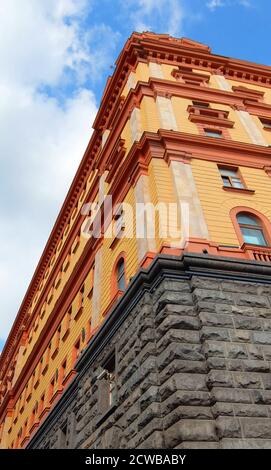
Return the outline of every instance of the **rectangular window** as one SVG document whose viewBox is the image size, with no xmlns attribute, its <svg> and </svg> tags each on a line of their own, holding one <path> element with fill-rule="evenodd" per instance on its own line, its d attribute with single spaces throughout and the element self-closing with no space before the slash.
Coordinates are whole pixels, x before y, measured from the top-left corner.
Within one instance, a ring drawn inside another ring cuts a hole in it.
<svg viewBox="0 0 271 470">
<path fill-rule="evenodd" d="M 92 324 L 92 320 L 91 317 L 87 324 L 87 340 L 88 342 L 91 336 Z"/>
<path fill-rule="evenodd" d="M 61 325 L 60 325 L 56 332 L 55 336 L 53 352 L 52 353 L 52 357 L 53 359 L 56 355 L 58 351 L 59 347 L 60 339 L 61 329 Z"/>
<path fill-rule="evenodd" d="M 65 340 L 70 330 L 70 326 L 72 313 L 72 305 L 71 305 L 68 310 L 64 318 L 64 322 L 63 333 L 62 339 Z"/>
<path fill-rule="evenodd" d="M 80 348 L 81 344 L 80 341 L 80 337 L 74 345 L 73 350 L 72 360 L 73 358 L 73 364 L 75 364 L 75 363 L 78 358 L 80 354 Z"/>
<path fill-rule="evenodd" d="M 45 374 L 47 371 L 49 365 L 51 353 L 51 343 L 50 343 L 46 352 L 45 353 L 45 360 L 43 362 L 43 366 L 42 375 L 46 375 Z"/>
<path fill-rule="evenodd" d="M 67 360 L 65 359 L 62 364 L 61 366 L 59 378 L 59 386 L 61 386 L 66 376 L 67 368 Z"/>
<path fill-rule="evenodd" d="M 271 130 L 271 119 L 261 118 L 260 119 L 260 120 L 262 124 L 265 129 Z"/>
<path fill-rule="evenodd" d="M 196 101 L 192 101 L 193 105 L 193 106 L 201 108 L 209 108 L 210 104 L 207 102 Z"/>
<path fill-rule="evenodd" d="M 112 354 L 108 360 L 103 364 L 101 372 L 98 377 L 99 381 L 99 411 L 102 416 L 113 407 L 116 403 L 116 363 L 115 354 Z"/>
<path fill-rule="evenodd" d="M 25 437 L 27 433 L 27 429 L 28 421 L 27 419 L 24 424 L 23 433 L 23 437 Z"/>
<path fill-rule="evenodd" d="M 55 375 L 52 380 L 51 378 L 51 380 L 49 390 L 49 396 L 48 394 L 49 403 L 50 403 L 52 398 L 54 394 L 55 382 Z"/>
<path fill-rule="evenodd" d="M 44 410 L 45 400 L 45 395 L 44 393 L 41 397 L 40 401 L 39 410 L 39 414 L 40 416 L 43 410 Z"/>
<path fill-rule="evenodd" d="M 206 136 L 216 138 L 221 138 L 222 136 L 222 132 L 218 130 L 205 129 L 204 132 Z"/>
<path fill-rule="evenodd" d="M 42 357 L 37 368 L 37 378 L 34 384 L 34 388 L 35 390 L 38 386 L 40 382 L 40 378 L 42 373 L 43 363 L 43 357 Z"/>
<path fill-rule="evenodd" d="M 113 214 L 114 222 L 114 236 L 117 237 L 118 237 L 120 233 L 124 231 L 125 228 L 124 213 L 123 205 L 121 204 L 117 204 L 117 205 L 114 209 L 114 216 Z"/>
<path fill-rule="evenodd" d="M 243 182 L 239 171 L 238 168 L 219 167 L 219 171 L 223 182 L 224 187 L 229 187 L 242 189 L 246 188 Z"/>
<path fill-rule="evenodd" d="M 81 307 L 83 307 L 85 298 L 85 285 L 83 284 L 80 290 L 79 305 Z"/>
<path fill-rule="evenodd" d="M 240 227 L 243 237 L 245 243 L 263 246 L 267 246 L 267 243 L 264 236 L 263 232 L 261 228 L 257 229 L 256 227 L 254 228 L 244 227 L 242 226 Z"/>
</svg>

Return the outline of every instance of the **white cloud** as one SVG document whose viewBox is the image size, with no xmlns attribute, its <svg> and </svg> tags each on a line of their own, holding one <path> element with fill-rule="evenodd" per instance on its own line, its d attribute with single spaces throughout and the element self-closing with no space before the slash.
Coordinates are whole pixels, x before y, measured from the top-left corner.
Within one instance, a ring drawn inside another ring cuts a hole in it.
<svg viewBox="0 0 271 470">
<path fill-rule="evenodd" d="M 0 148 L 2 175 L 0 213 L 0 224 L 1 228 L 0 241 L 0 284 L 2 289 L 0 319 L 1 323 L 0 338 L 6 335 L 29 282 L 34 269 L 68 187 L 79 163 L 90 135 L 90 124 L 96 112 L 93 94 L 83 89 L 78 95 L 67 101 L 64 109 L 60 108 L 55 100 L 33 95 L 25 96 L 23 92 L 18 91 L 11 101 L 6 100 L 6 106 L 0 106 L 5 118 L 0 129 L 5 137 L 1 139 Z"/>
<path fill-rule="evenodd" d="M 215 11 L 218 8 L 223 7 L 227 7 L 238 6 L 249 7 L 252 5 L 251 4 L 250 0 L 209 0 L 206 4 L 206 5 L 211 11 Z"/>
<path fill-rule="evenodd" d="M 129 15 L 132 26 L 135 30 L 140 32 L 145 31 L 151 31 L 163 33 L 168 33 L 172 35 L 180 35 L 182 31 L 182 25 L 185 14 L 183 4 L 183 2 L 178 0 L 122 0 L 124 10 L 125 9 L 129 9 Z"/>
<path fill-rule="evenodd" d="M 85 87 L 87 65 L 92 61 L 91 46 L 80 30 L 80 19 L 91 2 L 83 0 L 9 0 L 1 0 L 0 11 L 0 164 L 1 171 L 0 200 L 0 281 L 1 288 L 0 340 L 7 336 L 57 214 L 90 137 L 92 123 L 96 113 L 96 104 L 94 94 Z M 72 79 L 73 89 L 68 96 L 62 91 L 60 100 L 48 93 L 44 92 L 45 87 L 58 90 Z M 109 58 L 105 57 L 98 67 L 105 67 Z"/>
<path fill-rule="evenodd" d="M 222 0 L 211 0 L 207 3 L 207 7 L 211 10 L 215 10 L 216 8 L 224 6 L 224 2 L 223 4 Z"/>
</svg>

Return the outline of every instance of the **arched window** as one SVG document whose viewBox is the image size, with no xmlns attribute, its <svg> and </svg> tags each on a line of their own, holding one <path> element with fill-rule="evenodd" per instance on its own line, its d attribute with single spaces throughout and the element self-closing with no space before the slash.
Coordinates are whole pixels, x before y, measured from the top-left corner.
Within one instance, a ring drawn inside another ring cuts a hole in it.
<svg viewBox="0 0 271 470">
<path fill-rule="evenodd" d="M 247 212 L 241 212 L 237 214 L 237 220 L 245 243 L 250 244 L 264 246 L 268 246 L 267 240 L 264 228 L 262 223 L 260 219 L 254 215 Z"/>
<path fill-rule="evenodd" d="M 124 291 L 125 289 L 125 262 L 123 257 L 121 257 L 118 262 L 116 268 L 116 277 L 117 289 L 120 291 Z"/>
</svg>

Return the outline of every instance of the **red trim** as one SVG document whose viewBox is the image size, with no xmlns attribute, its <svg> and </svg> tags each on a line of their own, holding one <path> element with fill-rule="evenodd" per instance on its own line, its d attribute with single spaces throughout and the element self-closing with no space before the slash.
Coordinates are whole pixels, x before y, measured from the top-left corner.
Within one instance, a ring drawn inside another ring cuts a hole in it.
<svg viewBox="0 0 271 470">
<path fill-rule="evenodd" d="M 143 258 L 140 264 L 140 267 L 145 268 L 147 268 L 151 263 L 155 257 L 156 255 L 156 253 L 152 252 L 147 252 Z"/>
<path fill-rule="evenodd" d="M 231 191 L 236 192 L 242 194 L 254 194 L 255 192 L 255 190 L 251 190 L 247 188 L 239 188 L 227 186 L 222 186 L 222 189 L 226 191 Z"/>
<path fill-rule="evenodd" d="M 117 267 L 119 262 L 123 257 L 124 263 L 124 272 L 125 286 L 127 285 L 127 281 L 126 276 L 127 276 L 126 269 L 126 253 L 123 251 L 118 254 L 118 255 L 113 265 L 111 273 L 111 304 L 113 299 L 119 298 L 119 293 L 121 292 L 118 288 L 116 273 Z"/>
<path fill-rule="evenodd" d="M 40 414 L 39 417 L 40 422 L 49 412 L 50 410 L 50 407 L 44 407 L 44 408 Z"/>
<path fill-rule="evenodd" d="M 66 387 L 68 383 L 70 383 L 73 378 L 74 378 L 77 373 L 74 369 L 71 369 L 67 374 L 62 384 Z"/>
<path fill-rule="evenodd" d="M 28 434 L 27 437 L 26 435 L 20 444 L 21 447 L 26 447 L 27 444 L 30 438 L 30 437 Z"/>
</svg>

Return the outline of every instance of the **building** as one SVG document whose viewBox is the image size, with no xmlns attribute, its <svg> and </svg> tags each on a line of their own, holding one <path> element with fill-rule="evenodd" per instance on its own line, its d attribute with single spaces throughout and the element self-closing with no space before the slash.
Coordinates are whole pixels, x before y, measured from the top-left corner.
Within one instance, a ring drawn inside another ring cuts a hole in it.
<svg viewBox="0 0 271 470">
<path fill-rule="evenodd" d="M 113 76 L 108 81 L 94 125 L 94 131 L 21 306 L 0 359 L 0 440 L 2 448 L 142 448 L 146 447 L 189 448 L 271 447 L 271 77 L 270 67 L 213 54 L 208 46 L 187 39 L 147 33 L 132 33 L 118 58 Z M 151 216 L 145 206 L 157 208 L 153 231 L 147 232 L 147 221 Z M 167 217 L 160 228 L 158 212 Z M 100 220 L 101 235 L 95 234 Z"/>
</svg>

